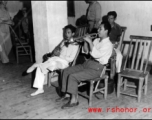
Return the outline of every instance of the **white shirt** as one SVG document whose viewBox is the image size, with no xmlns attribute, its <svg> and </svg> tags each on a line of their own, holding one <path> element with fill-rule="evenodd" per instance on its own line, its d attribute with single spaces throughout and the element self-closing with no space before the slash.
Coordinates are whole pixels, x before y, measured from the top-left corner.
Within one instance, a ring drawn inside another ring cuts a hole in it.
<svg viewBox="0 0 152 120">
<path fill-rule="evenodd" d="M 90 52 L 91 56 L 101 63 L 102 64 L 107 64 L 110 57 L 111 57 L 113 49 L 113 45 L 109 39 L 109 37 L 108 37 L 104 39 L 100 42 L 100 38 L 95 39 L 93 42 L 94 45 L 92 51 Z"/>
<path fill-rule="evenodd" d="M 90 52 L 91 56 L 101 63 L 102 64 L 107 64 L 110 57 L 111 57 L 113 49 L 113 45 L 109 39 L 109 37 L 106 38 L 100 41 L 100 38 L 98 38 L 93 41 L 93 46 L 94 44 L 92 51 Z M 83 50 L 82 48 L 82 52 L 85 53 Z"/>
<path fill-rule="evenodd" d="M 63 45 L 62 49 L 60 53 L 60 56 L 58 57 L 60 57 L 68 61 L 68 62 L 72 62 L 74 59 L 77 53 L 79 46 L 80 45 L 69 44 L 69 46 L 68 47 L 64 46 Z M 72 40 L 73 40 L 73 39 L 72 38 Z"/>
</svg>

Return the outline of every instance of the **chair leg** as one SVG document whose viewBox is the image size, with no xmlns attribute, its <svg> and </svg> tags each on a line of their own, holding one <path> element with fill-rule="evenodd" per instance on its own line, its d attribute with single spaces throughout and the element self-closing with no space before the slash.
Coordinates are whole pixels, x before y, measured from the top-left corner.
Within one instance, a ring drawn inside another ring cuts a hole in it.
<svg viewBox="0 0 152 120">
<path fill-rule="evenodd" d="M 110 79 L 114 79 L 115 73 L 116 73 L 115 64 L 115 60 L 111 59 L 110 63 L 111 61 L 110 65 L 111 64 L 110 76 Z"/>
<path fill-rule="evenodd" d="M 18 53 L 18 48 L 16 48 L 16 56 L 17 64 L 19 63 L 19 59 L 18 56 L 19 58 Z"/>
<path fill-rule="evenodd" d="M 120 94 L 121 82 L 121 76 L 122 75 L 118 74 L 118 78 L 117 89 L 117 98 L 119 98 Z"/>
<path fill-rule="evenodd" d="M 89 95 L 90 93 L 89 98 L 89 107 L 93 106 L 92 105 L 92 101 L 93 89 L 93 81 L 91 79 L 90 84 L 90 91 Z"/>
<path fill-rule="evenodd" d="M 124 90 L 126 90 L 127 86 L 127 79 L 125 79 L 124 82 Z"/>
<path fill-rule="evenodd" d="M 50 87 L 51 86 L 51 79 L 52 79 L 52 77 L 54 76 L 55 72 L 53 71 L 53 72 L 48 72 L 47 74 L 48 74 L 48 76 L 47 79 L 49 79 L 47 80 L 48 81 L 48 85 Z M 49 74 L 52 74 L 49 76 Z M 51 76 L 51 77 L 50 77 Z"/>
<path fill-rule="evenodd" d="M 31 62 L 33 62 L 33 59 L 31 47 L 30 48 L 30 54 Z"/>
<path fill-rule="evenodd" d="M 138 102 L 140 102 L 141 98 L 142 88 L 144 79 L 143 78 L 139 78 L 139 82 L 138 93 Z"/>
<path fill-rule="evenodd" d="M 149 76 L 148 74 L 145 78 L 145 82 L 144 95 L 148 94 L 147 93 L 147 89 L 148 81 L 148 76 Z"/>
<path fill-rule="evenodd" d="M 108 75 L 104 80 L 105 84 L 104 95 L 104 99 L 106 100 L 107 99 L 107 95 L 108 85 Z"/>
<path fill-rule="evenodd" d="M 49 75 L 49 71 L 47 74 L 47 82 L 49 88 L 51 84 L 50 85 Z"/>
</svg>

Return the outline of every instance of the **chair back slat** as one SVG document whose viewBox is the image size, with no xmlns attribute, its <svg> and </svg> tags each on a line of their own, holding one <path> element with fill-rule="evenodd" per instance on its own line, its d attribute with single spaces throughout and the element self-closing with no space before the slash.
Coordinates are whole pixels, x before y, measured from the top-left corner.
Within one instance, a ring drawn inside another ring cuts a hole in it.
<svg viewBox="0 0 152 120">
<path fill-rule="evenodd" d="M 83 36 L 87 33 L 89 26 L 87 25 L 83 25 L 85 26 L 78 26 L 75 33 L 75 37 L 79 37 Z"/>
<path fill-rule="evenodd" d="M 100 77 L 104 77 L 102 76 L 105 74 L 107 66 L 106 68 L 106 64 L 101 72 Z"/>
<path fill-rule="evenodd" d="M 148 53 L 146 64 L 144 70 L 144 74 L 146 71 L 149 60 L 150 55 L 152 47 L 152 41 L 150 41 L 150 43 Z M 152 39 L 151 38 L 151 40 L 152 40 Z"/>
<path fill-rule="evenodd" d="M 121 26 L 122 32 L 122 34 L 120 38 L 119 44 L 117 49 L 119 49 L 122 53 L 122 46 L 124 39 L 125 34 L 127 27 Z"/>
<path fill-rule="evenodd" d="M 79 26 L 76 30 L 75 36 L 73 37 L 77 38 L 78 37 L 79 38 L 80 37 L 85 35 L 86 34 L 89 27 L 88 25 L 83 25 L 85 26 Z M 74 66 L 76 63 L 76 61 L 78 57 L 82 46 L 80 44 L 76 55 L 71 65 Z M 80 38 L 80 39 L 81 39 L 82 38 Z"/>
<path fill-rule="evenodd" d="M 135 49 L 134 50 L 132 49 L 132 52 L 133 52 L 133 60 L 132 60 L 131 69 L 133 69 L 134 68 L 135 58 L 136 57 L 136 53 L 137 53 L 138 42 L 139 42 L 137 39 L 135 44 Z M 134 52 L 133 51 L 134 51 Z"/>
<path fill-rule="evenodd" d="M 143 64 L 139 65 L 140 58 L 142 60 L 143 57 L 142 50 L 143 52 L 142 48 L 143 50 L 142 43 L 145 43 L 141 41 L 143 40 L 140 40 L 139 43 L 139 47 L 137 56 L 137 60 L 135 68 L 136 70 Z M 139 66 L 139 67 L 138 68 L 138 66 Z"/>
<path fill-rule="evenodd" d="M 144 52 L 145 53 L 146 42 L 142 42 L 144 43 L 142 54 L 143 58 L 142 56 L 140 69 L 141 71 L 143 68 L 143 64 L 145 56 Z"/>
<path fill-rule="evenodd" d="M 127 55 L 125 61 L 124 69 L 128 68 L 133 70 L 140 71 L 144 72 L 145 73 L 147 69 L 147 64 L 148 64 L 151 51 L 152 47 L 152 37 L 139 36 L 131 35 L 130 37 L 131 39 L 128 50 Z M 132 51 L 134 51 L 131 53 L 130 55 L 130 51 Z M 132 46 L 132 50 L 131 50 L 131 46 Z"/>
<path fill-rule="evenodd" d="M 80 27 L 79 36 L 82 36 L 83 32 L 83 29 L 81 28 Z"/>
<path fill-rule="evenodd" d="M 72 66 L 74 66 L 76 63 L 76 61 L 80 52 L 81 46 L 82 45 L 79 45 L 78 50 L 74 59 L 71 65 Z"/>
<path fill-rule="evenodd" d="M 130 42 L 130 43 L 127 54 L 124 65 L 124 68 L 122 69 L 125 69 L 127 64 L 127 61 L 131 51 L 132 42 L 132 38 Z"/>
<path fill-rule="evenodd" d="M 26 48 L 25 49 L 24 42 L 23 44 L 20 39 L 17 35 L 14 30 L 11 26 L 9 26 L 11 33 L 13 36 L 15 40 L 14 41 L 16 47 L 18 42 L 20 47 L 21 46 L 24 50 L 26 54 L 29 54 Z M 28 42 L 25 43 L 26 44 L 28 44 Z"/>
<path fill-rule="evenodd" d="M 87 26 L 86 28 L 85 26 L 83 35 L 87 33 Z"/>
</svg>

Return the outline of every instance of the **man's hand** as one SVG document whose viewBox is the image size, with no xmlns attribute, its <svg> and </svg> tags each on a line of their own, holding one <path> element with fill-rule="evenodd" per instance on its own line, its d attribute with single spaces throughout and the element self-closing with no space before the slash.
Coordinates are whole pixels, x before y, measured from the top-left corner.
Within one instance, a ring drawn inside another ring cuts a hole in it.
<svg viewBox="0 0 152 120">
<path fill-rule="evenodd" d="M 86 42 L 91 43 L 92 41 L 90 37 L 90 35 L 87 35 L 83 38 Z"/>
<path fill-rule="evenodd" d="M 90 51 L 92 51 L 93 45 L 92 39 L 91 39 L 90 35 L 85 35 L 87 36 L 83 38 L 84 40 L 85 41 L 89 43 L 89 47 Z"/>
</svg>

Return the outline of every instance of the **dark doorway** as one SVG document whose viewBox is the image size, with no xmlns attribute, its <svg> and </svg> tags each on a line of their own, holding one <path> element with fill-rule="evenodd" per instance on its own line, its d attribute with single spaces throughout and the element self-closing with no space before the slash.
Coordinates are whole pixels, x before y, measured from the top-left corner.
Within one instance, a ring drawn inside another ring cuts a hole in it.
<svg viewBox="0 0 152 120">
<path fill-rule="evenodd" d="M 29 38 L 29 44 L 31 45 L 33 57 L 33 62 L 35 62 L 35 51 L 34 40 L 33 25 L 32 12 L 32 8 L 31 1 L 19 1 L 23 3 L 23 8 L 20 10 L 18 12 L 14 17 L 13 20 L 15 25 L 13 27 L 15 32 L 19 38 L 23 37 L 27 38 L 25 37 Z M 28 29 L 28 34 L 24 31 L 27 31 Z M 25 17 L 26 19 L 27 22 L 25 22 Z M 25 13 L 26 14 L 26 18 L 25 15 Z M 21 22 L 22 20 L 22 24 Z"/>
<path fill-rule="evenodd" d="M 73 0 L 71 1 L 67 1 L 67 5 L 68 17 L 75 17 L 75 12 L 74 1 Z"/>
</svg>

